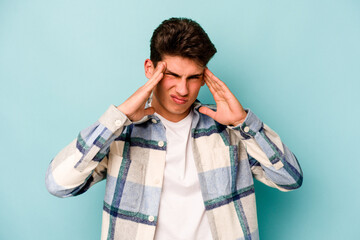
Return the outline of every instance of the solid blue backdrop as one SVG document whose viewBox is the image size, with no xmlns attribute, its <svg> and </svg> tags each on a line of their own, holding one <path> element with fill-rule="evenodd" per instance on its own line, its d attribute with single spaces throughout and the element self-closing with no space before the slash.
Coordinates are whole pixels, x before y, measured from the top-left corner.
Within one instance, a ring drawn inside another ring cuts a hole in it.
<svg viewBox="0 0 360 240">
<path fill-rule="evenodd" d="M 265 0 L 243 1 L 164 1 L 89 1 L 1 0 L 0 5 L 0 100 L 1 134 L 0 145 L 1 163 L 0 186 L 0 239 L 100 239 L 102 201 L 105 185 L 102 181 L 85 194 L 75 198 L 59 199 L 49 194 L 45 188 L 45 173 L 51 159 L 83 129 L 94 122 L 112 104 L 119 105 L 146 81 L 143 68 L 144 60 L 149 57 L 149 42 L 152 32 L 165 18 L 182 16 L 192 18 L 202 25 L 219 50 L 208 67 L 228 85 L 244 106 L 252 109 L 263 121 L 274 129 L 297 156 L 304 172 L 304 184 L 299 190 L 284 193 L 255 182 L 261 240 L 356 239 L 360 232 L 358 225 L 359 210 L 358 175 L 360 165 L 357 152 L 359 131 L 360 49 L 360 2 L 351 0 L 311 1 Z M 199 98 L 202 102 L 214 102 L 206 87 L 201 90 Z"/>
</svg>

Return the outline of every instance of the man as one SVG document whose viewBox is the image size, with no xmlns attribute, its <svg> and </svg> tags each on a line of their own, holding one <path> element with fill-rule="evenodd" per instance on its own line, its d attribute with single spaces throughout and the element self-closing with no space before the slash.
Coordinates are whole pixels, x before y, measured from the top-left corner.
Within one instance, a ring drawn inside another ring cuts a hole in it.
<svg viewBox="0 0 360 240">
<path fill-rule="evenodd" d="M 211 57 L 216 53 L 216 49 L 200 25 L 190 19 L 172 18 L 164 21 L 154 32 L 151 41 L 151 57 L 145 60 L 145 75 L 149 80 L 124 102 L 118 106 L 111 105 L 105 113 L 91 126 L 81 131 L 79 135 L 53 159 L 47 171 L 46 184 L 49 191 L 59 197 L 75 196 L 84 192 L 94 184 L 106 178 L 106 190 L 103 209 L 102 239 L 259 239 L 253 177 L 266 184 L 284 191 L 296 189 L 302 185 L 302 171 L 295 157 L 281 141 L 278 135 L 259 120 L 251 110 L 245 110 L 226 85 L 213 74 L 206 66 Z M 216 106 L 205 106 L 196 100 L 200 88 L 207 84 L 216 102 Z"/>
</svg>

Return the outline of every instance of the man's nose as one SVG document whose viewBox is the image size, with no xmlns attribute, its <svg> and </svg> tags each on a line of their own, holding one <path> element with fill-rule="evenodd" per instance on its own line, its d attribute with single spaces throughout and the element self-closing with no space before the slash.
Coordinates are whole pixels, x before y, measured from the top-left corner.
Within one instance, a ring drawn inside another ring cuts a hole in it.
<svg viewBox="0 0 360 240">
<path fill-rule="evenodd" d="M 186 78 L 182 78 L 178 80 L 177 83 L 176 87 L 176 91 L 179 95 L 184 96 L 188 94 L 188 89 L 187 82 Z"/>
</svg>

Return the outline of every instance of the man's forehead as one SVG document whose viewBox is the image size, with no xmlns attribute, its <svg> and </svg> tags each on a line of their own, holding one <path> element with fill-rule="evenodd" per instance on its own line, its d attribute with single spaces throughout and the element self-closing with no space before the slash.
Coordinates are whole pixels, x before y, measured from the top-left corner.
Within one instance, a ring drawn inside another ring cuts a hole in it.
<svg viewBox="0 0 360 240">
<path fill-rule="evenodd" d="M 192 71 L 185 71 L 187 72 L 180 70 L 172 70 L 171 68 L 167 67 L 165 71 L 165 72 L 172 73 L 179 75 L 180 75 L 185 73 L 189 75 L 202 75 L 204 72 L 205 68 L 198 70 L 194 71 L 196 70 Z"/>
<path fill-rule="evenodd" d="M 178 75 L 200 75 L 204 73 L 205 67 L 204 67 L 200 65 L 195 61 L 191 59 L 178 56 L 169 56 L 165 55 L 162 61 L 166 62 L 166 72 L 169 72 L 174 73 Z"/>
</svg>

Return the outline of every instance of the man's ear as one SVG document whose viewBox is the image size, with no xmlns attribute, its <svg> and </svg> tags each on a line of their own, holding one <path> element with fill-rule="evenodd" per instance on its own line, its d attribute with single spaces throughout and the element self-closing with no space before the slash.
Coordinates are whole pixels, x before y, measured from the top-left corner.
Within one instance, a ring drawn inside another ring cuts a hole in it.
<svg viewBox="0 0 360 240">
<path fill-rule="evenodd" d="M 151 78 L 154 72 L 155 67 L 154 66 L 153 62 L 149 59 L 146 59 L 144 64 L 145 76 L 149 79 Z"/>
</svg>

